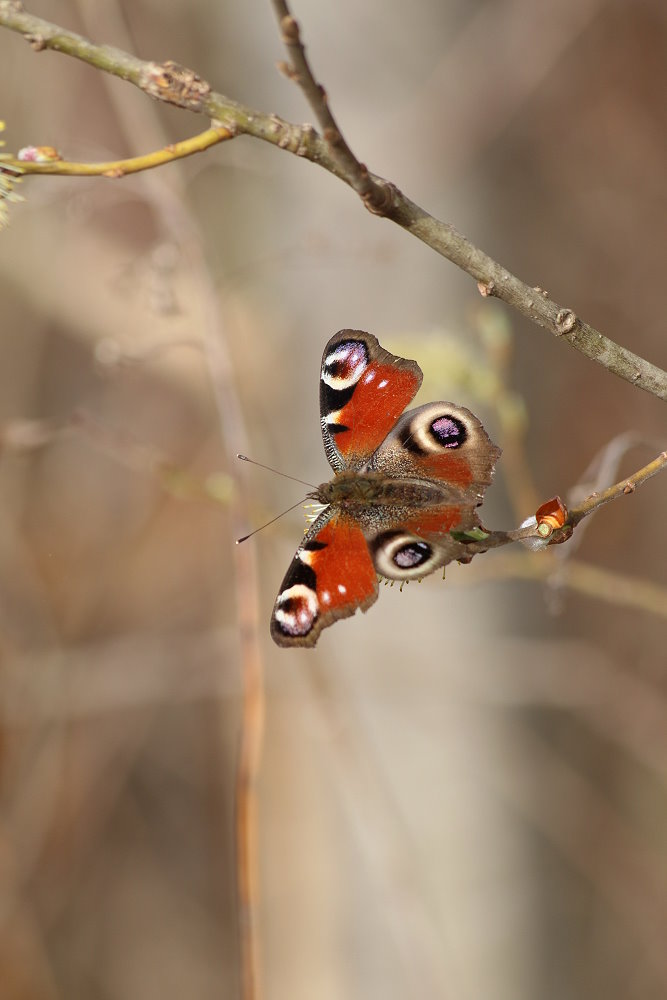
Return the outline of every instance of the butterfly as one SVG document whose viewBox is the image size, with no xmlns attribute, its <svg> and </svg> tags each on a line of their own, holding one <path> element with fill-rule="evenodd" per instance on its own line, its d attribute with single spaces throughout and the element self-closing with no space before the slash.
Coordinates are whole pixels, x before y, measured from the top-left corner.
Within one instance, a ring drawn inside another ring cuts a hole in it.
<svg viewBox="0 0 667 1000">
<path fill-rule="evenodd" d="M 380 577 L 401 581 L 417 580 L 454 560 L 469 562 L 472 557 L 461 534 L 481 527 L 477 512 L 500 452 L 472 412 L 448 402 L 433 402 L 402 412 L 418 391 L 423 377 L 418 363 L 388 353 L 370 333 L 346 329 L 333 335 L 324 349 L 320 377 L 321 428 L 325 452 L 335 477 L 318 487 L 309 497 L 325 507 L 307 531 L 290 565 L 274 605 L 270 628 L 273 639 L 279 646 L 314 646 L 322 629 L 360 609 L 364 612 L 377 600 Z"/>
</svg>

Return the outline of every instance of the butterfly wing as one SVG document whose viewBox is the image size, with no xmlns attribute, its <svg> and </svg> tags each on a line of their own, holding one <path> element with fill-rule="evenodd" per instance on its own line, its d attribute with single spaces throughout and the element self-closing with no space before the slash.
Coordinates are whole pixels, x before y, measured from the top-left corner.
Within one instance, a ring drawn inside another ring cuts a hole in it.
<svg viewBox="0 0 667 1000">
<path fill-rule="evenodd" d="M 356 469 L 366 462 L 388 434 L 421 385 L 422 373 L 416 362 L 395 356 L 382 348 L 374 336 L 361 331 L 341 330 L 330 339 L 324 350 L 320 379 L 320 407 L 322 432 L 325 451 L 333 470 Z"/>
<path fill-rule="evenodd" d="M 342 511 L 329 506 L 312 525 L 298 549 L 284 579 L 275 603 L 270 625 L 272 638 L 280 646 L 314 646 L 321 630 L 338 619 L 350 616 L 360 607 L 363 612 L 377 599 L 378 589 L 377 576 L 365 536 L 359 523 Z"/>
<path fill-rule="evenodd" d="M 380 508 L 373 523 L 366 525 L 366 539 L 376 572 L 389 579 L 399 581 L 408 581 L 422 578 L 453 561 L 468 562 L 472 559 L 469 545 L 450 534 L 469 531 L 481 525 L 475 508 L 468 505 L 444 504 L 413 512 L 406 516 L 399 516 L 390 508 Z"/>
<path fill-rule="evenodd" d="M 339 619 L 353 615 L 358 608 L 365 612 L 378 597 L 378 574 L 390 579 L 401 581 L 419 579 L 454 560 L 469 561 L 466 543 L 457 540 L 448 533 L 452 530 L 465 531 L 479 524 L 475 508 L 469 505 L 441 504 L 403 517 L 390 507 L 370 508 L 356 520 L 340 509 L 328 508 L 313 524 L 296 553 L 284 579 L 275 603 L 270 625 L 272 638 L 280 646 L 314 647 L 322 630 Z"/>
<path fill-rule="evenodd" d="M 479 419 L 467 409 L 448 402 L 434 402 L 408 411 L 399 419 L 391 432 L 376 450 L 364 467 L 364 471 L 381 473 L 391 478 L 422 480 L 434 484 L 444 500 L 477 505 L 482 501 L 485 488 L 491 483 L 495 463 L 502 452 L 490 439 Z"/>
<path fill-rule="evenodd" d="M 490 484 L 500 449 L 493 444 L 478 418 L 467 409 L 445 402 L 436 402 L 406 411 L 363 469 L 402 481 L 406 499 L 406 510 L 382 507 L 369 511 L 364 526 L 369 546 L 377 572 L 390 579 L 405 580 L 422 577 L 453 560 L 470 561 L 470 546 L 450 534 L 470 531 L 481 526 L 477 511 L 482 502 L 486 487 Z"/>
</svg>

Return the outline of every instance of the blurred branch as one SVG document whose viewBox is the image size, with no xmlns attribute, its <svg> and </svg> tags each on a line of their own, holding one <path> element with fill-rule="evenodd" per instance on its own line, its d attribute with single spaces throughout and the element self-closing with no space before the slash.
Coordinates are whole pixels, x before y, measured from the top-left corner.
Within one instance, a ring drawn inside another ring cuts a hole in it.
<svg viewBox="0 0 667 1000">
<path fill-rule="evenodd" d="M 244 1000 L 256 1000 L 261 996 L 259 942 L 258 887 L 256 842 L 257 812 L 256 787 L 263 731 L 263 671 L 258 634 L 257 585 L 253 548 L 249 546 L 235 547 L 233 562 L 238 599 L 236 608 L 243 686 L 236 781 L 236 881 L 242 993 Z M 157 100 L 210 116 L 220 140 L 250 129 L 241 127 L 252 114 L 219 94 L 216 101 L 209 84 L 192 71 L 169 60 L 160 64 L 142 61 L 115 47 L 94 45 L 84 37 L 24 12 L 19 0 L 0 0 L 0 25 L 20 32 L 37 52 L 48 48 L 68 54 L 133 84 Z M 240 447 L 247 448 L 245 427 L 214 284 L 208 269 L 200 232 L 185 205 L 185 187 L 178 170 L 173 170 L 168 181 L 159 173 L 148 194 L 153 208 L 165 230 L 177 234 L 179 246 L 184 249 L 196 281 L 198 298 L 205 310 L 204 338 L 206 358 L 220 417 L 221 434 L 228 458 Z M 130 125 L 127 110 L 119 107 L 119 116 L 134 143 L 145 141 L 149 132 L 156 133 L 159 127 L 149 113 L 133 119 L 137 126 Z M 229 499 L 234 535 L 242 534 L 245 505 L 240 483 Z M 275 132 L 275 120 L 263 115 L 266 137 Z M 223 123 L 212 108 L 217 105 L 226 117 Z"/>
<path fill-rule="evenodd" d="M 667 619 L 667 588 L 656 583 L 598 567 L 576 560 L 570 560 L 564 565 L 555 560 L 556 552 L 546 552 L 539 557 L 525 552 L 509 552 L 483 562 L 476 561 L 465 573 L 457 574 L 454 580 L 457 585 L 468 585 L 498 580 L 505 582 L 511 579 L 524 579 L 549 583 L 556 577 L 559 586 L 615 605 L 627 607 L 653 614 Z"/>
<path fill-rule="evenodd" d="M 195 476 L 154 445 L 140 440 L 131 431 L 112 427 L 95 418 L 89 411 L 78 410 L 68 419 L 60 423 L 36 419 L 16 419 L 0 424 L 0 455 L 8 453 L 23 455 L 49 447 L 77 433 L 83 437 L 95 448 L 125 468 L 141 473 L 155 480 L 164 492 L 179 499 L 197 500 L 206 499 L 225 506 L 232 505 L 236 492 L 235 484 L 231 477 L 223 473 L 215 472 L 203 477 Z"/>
<path fill-rule="evenodd" d="M 209 84 L 192 71 L 168 60 L 162 64 L 142 61 L 115 47 L 94 44 L 80 35 L 25 12 L 18 0 L 0 0 L 0 25 L 22 34 L 35 50 L 52 49 L 74 57 L 134 84 L 152 97 L 194 112 L 208 115 L 233 135 L 248 134 L 313 161 L 351 186 L 371 211 L 395 222 L 474 278 L 482 295 L 499 298 L 613 374 L 667 401 L 667 373 L 609 339 L 578 317 L 574 311 L 551 301 L 543 289 L 526 284 L 460 234 L 454 227 L 429 215 L 388 181 L 369 172 L 352 154 L 331 114 L 324 90 L 318 85 L 308 65 L 298 28 L 284 0 L 273 0 L 292 62 L 287 72 L 305 91 L 325 132 L 321 137 L 311 125 L 296 126 L 272 115 L 256 111 L 212 90 Z"/>
<path fill-rule="evenodd" d="M 232 137 L 231 131 L 221 126 L 215 126 L 191 138 L 165 146 L 164 148 L 144 155 L 126 159 L 96 163 L 86 163 L 72 162 L 50 156 L 42 159 L 43 154 L 40 147 L 29 147 L 17 158 L 6 156 L 0 156 L 0 168 L 15 168 L 25 175 L 32 174 L 39 174 L 73 176 L 103 176 L 117 180 L 128 174 L 150 169 L 203 151 Z"/>
</svg>

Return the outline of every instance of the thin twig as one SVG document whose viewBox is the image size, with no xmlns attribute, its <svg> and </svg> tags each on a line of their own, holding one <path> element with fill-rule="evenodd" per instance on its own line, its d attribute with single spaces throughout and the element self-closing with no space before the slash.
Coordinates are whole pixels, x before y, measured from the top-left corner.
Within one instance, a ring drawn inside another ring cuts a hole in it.
<svg viewBox="0 0 667 1000">
<path fill-rule="evenodd" d="M 546 533 L 533 516 L 517 529 L 509 531 L 486 531 L 484 535 L 477 538 L 473 533 L 461 539 L 467 543 L 469 552 L 474 555 L 518 541 L 523 541 L 534 547 L 541 547 L 566 541 L 580 522 L 605 504 L 617 498 L 631 494 L 647 480 L 667 467 L 667 451 L 664 451 L 655 459 L 632 475 L 601 492 L 592 494 L 576 507 L 569 511 L 564 511 L 564 517 L 559 526 L 552 528 Z"/>
<path fill-rule="evenodd" d="M 614 342 L 578 317 L 574 311 L 551 300 L 545 292 L 522 281 L 460 234 L 454 227 L 431 216 L 399 191 L 394 185 L 371 172 L 367 174 L 369 189 L 361 179 L 361 166 L 350 152 L 351 161 L 341 157 L 340 146 L 329 142 L 308 125 L 299 126 L 240 104 L 215 91 L 194 72 L 171 62 L 157 63 L 142 61 L 117 48 L 95 44 L 75 33 L 23 11 L 14 0 L 0 0 L 0 25 L 23 34 L 36 51 L 53 48 L 132 83 L 155 98 L 210 117 L 235 134 L 248 134 L 314 162 L 358 190 L 368 207 L 392 220 L 474 278 L 483 294 L 495 296 L 612 373 L 662 399 L 667 401 L 667 372 Z M 367 190 L 380 192 L 384 195 L 378 202 L 367 198 Z"/>
<path fill-rule="evenodd" d="M 339 164 L 343 178 L 363 200 L 369 210 L 377 214 L 384 215 L 392 197 L 391 185 L 370 176 L 367 167 L 358 160 L 347 143 L 330 109 L 327 93 L 322 85 L 317 82 L 307 59 L 298 23 L 293 17 L 285 0 L 272 0 L 279 23 L 282 39 L 291 58 L 291 64 L 278 64 L 281 71 L 300 86 L 322 129 L 324 139 L 328 146 L 332 156 Z"/>
<path fill-rule="evenodd" d="M 605 504 L 621 496 L 631 494 L 648 479 L 662 470 L 667 464 L 667 450 L 665 450 L 652 461 L 634 474 L 608 488 L 600 493 L 593 493 L 579 505 L 570 511 L 566 523 L 575 526 L 584 518 Z"/>
<path fill-rule="evenodd" d="M 114 179 L 118 179 L 130 174 L 150 169 L 203 151 L 234 136 L 228 128 L 215 126 L 193 137 L 176 143 L 170 144 L 159 150 L 139 156 L 125 159 L 95 163 L 74 162 L 61 159 L 31 160 L 2 155 L 0 159 L 0 168 L 10 167 L 19 170 L 23 175 L 38 174 L 69 176 L 103 176 Z"/>
</svg>

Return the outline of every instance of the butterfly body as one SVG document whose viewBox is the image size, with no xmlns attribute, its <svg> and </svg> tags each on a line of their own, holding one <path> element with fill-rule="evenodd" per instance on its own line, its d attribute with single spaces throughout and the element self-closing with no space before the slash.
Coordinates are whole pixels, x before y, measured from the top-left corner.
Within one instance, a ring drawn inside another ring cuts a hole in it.
<svg viewBox="0 0 667 1000">
<path fill-rule="evenodd" d="M 314 493 L 308 495 L 309 498 L 326 505 L 332 504 L 352 510 L 359 507 L 363 509 L 369 506 L 429 506 L 440 501 L 446 502 L 448 498 L 439 485 L 416 479 L 403 479 L 390 477 L 381 472 L 341 472 L 328 482 L 320 485 Z"/>
<path fill-rule="evenodd" d="M 421 385 L 422 373 L 416 362 L 396 357 L 382 348 L 375 337 L 362 331 L 342 330 L 331 338 L 324 350 L 320 380 L 321 425 L 325 450 L 335 476 L 309 496 L 326 507 L 309 528 L 290 565 L 274 607 L 270 633 L 281 646 L 314 646 L 322 628 L 361 609 L 366 610 L 378 597 L 378 575 L 401 581 L 420 578 L 453 560 L 470 561 L 471 555 L 465 541 L 455 536 L 480 526 L 477 510 L 500 452 L 488 437 L 479 420 L 466 409 L 442 401 L 403 411 Z"/>
</svg>

